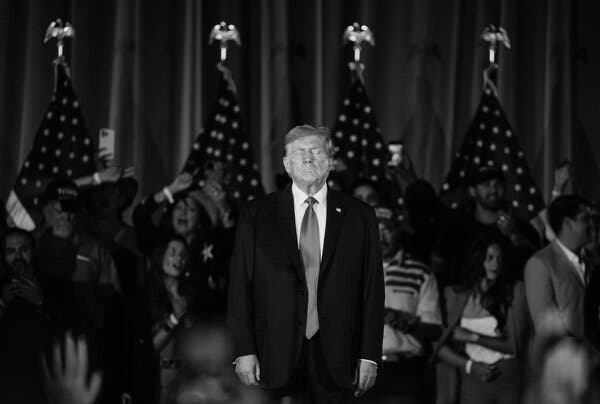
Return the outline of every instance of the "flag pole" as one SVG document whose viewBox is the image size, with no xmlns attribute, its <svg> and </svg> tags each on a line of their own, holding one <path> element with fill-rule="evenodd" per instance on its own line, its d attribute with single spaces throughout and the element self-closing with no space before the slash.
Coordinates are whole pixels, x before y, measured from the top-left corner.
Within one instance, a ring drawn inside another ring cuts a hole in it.
<svg viewBox="0 0 600 404">
<path fill-rule="evenodd" d="M 369 27 L 365 25 L 361 25 L 357 22 L 355 22 L 345 29 L 343 35 L 343 44 L 345 45 L 351 42 L 353 49 L 353 54 L 354 60 L 348 64 L 350 70 L 353 74 L 353 80 L 358 80 L 362 83 L 364 83 L 363 73 L 365 66 L 361 61 L 363 43 L 375 46 L 375 39 L 373 34 Z M 367 162 L 367 143 L 361 140 L 361 158 L 364 177 L 369 179 L 369 165 Z"/>
<path fill-rule="evenodd" d="M 497 27 L 493 24 L 490 24 L 483 29 L 481 36 L 482 40 L 488 44 L 488 66 L 485 68 L 483 73 L 484 77 L 484 87 L 490 87 L 497 97 L 497 77 L 498 65 L 497 61 L 498 55 L 498 49 L 499 45 L 504 45 L 507 49 L 511 48 L 510 40 L 506 30 L 502 27 Z"/>
</svg>

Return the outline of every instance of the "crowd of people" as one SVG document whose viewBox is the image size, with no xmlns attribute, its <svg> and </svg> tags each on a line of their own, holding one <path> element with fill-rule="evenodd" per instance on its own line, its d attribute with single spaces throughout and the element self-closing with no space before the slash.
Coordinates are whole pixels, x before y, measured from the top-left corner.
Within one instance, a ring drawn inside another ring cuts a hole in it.
<svg viewBox="0 0 600 404">
<path fill-rule="evenodd" d="M 172 183 L 141 199 L 134 208 L 130 225 L 123 216 L 136 199 L 137 182 L 117 167 L 104 168 L 97 175 L 73 181 L 58 177 L 49 182 L 41 199 L 41 221 L 33 232 L 7 226 L 2 232 L 0 278 L 0 402 L 13 403 L 138 403 L 267 402 L 273 398 L 239 381 L 231 364 L 237 351 L 225 325 L 228 296 L 230 262 L 242 206 L 226 199 L 225 164 L 212 160 L 200 180 L 187 173 L 178 174 Z M 388 168 L 388 187 L 359 178 L 351 189 L 339 190 L 363 201 L 360 206 L 374 211 L 378 224 L 385 298 L 383 317 L 381 359 L 374 361 L 377 375 L 374 386 L 359 399 L 363 402 L 434 403 L 593 403 L 600 397 L 600 372 L 596 350 L 600 344 L 600 296 L 596 269 L 600 264 L 599 209 L 582 196 L 565 194 L 570 177 L 568 163 L 557 168 L 552 198 L 547 207 L 528 223 L 512 215 L 505 198 L 506 181 L 501 170 L 483 166 L 472 174 L 469 187 L 470 202 L 459 209 L 449 209 L 427 181 L 417 176 L 407 155 L 399 165 Z M 88 381 L 88 369 L 96 371 Z"/>
</svg>

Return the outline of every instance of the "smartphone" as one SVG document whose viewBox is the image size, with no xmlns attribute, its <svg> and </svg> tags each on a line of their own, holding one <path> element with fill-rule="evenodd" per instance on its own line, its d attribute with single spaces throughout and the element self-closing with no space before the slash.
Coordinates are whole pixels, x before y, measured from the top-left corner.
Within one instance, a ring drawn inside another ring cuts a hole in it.
<svg viewBox="0 0 600 404">
<path fill-rule="evenodd" d="M 390 159 L 388 162 L 388 166 L 393 167 L 397 167 L 401 165 L 404 157 L 404 146 L 403 142 L 397 141 L 388 143 L 388 150 L 390 153 Z"/>
<path fill-rule="evenodd" d="M 101 128 L 99 131 L 99 139 L 98 143 L 99 149 L 99 157 L 108 167 L 114 158 L 115 150 L 115 132 L 113 129 L 105 128 Z"/>
</svg>

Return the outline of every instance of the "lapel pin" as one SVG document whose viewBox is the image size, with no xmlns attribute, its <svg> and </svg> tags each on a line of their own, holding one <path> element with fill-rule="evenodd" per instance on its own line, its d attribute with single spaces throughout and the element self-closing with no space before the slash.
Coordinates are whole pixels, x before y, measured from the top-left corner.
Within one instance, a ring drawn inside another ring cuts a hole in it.
<svg viewBox="0 0 600 404">
<path fill-rule="evenodd" d="M 336 211 L 339 213 L 341 213 L 341 208 L 337 207 L 336 206 Z"/>
</svg>

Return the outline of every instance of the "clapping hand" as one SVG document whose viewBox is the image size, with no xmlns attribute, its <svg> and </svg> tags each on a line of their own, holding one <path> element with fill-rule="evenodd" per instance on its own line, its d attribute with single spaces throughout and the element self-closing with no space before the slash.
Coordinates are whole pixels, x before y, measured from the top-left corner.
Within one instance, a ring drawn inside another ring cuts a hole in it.
<svg viewBox="0 0 600 404">
<path fill-rule="evenodd" d="M 100 391 L 102 378 L 99 372 L 94 372 L 88 379 L 88 348 L 86 342 L 82 339 L 78 339 L 74 341 L 70 334 L 66 335 L 64 345 L 64 357 L 61 351 L 61 344 L 54 344 L 52 363 L 52 374 L 49 370 L 44 357 L 42 366 L 44 373 L 47 392 L 51 403 L 56 404 L 92 404 L 96 399 Z"/>
</svg>

